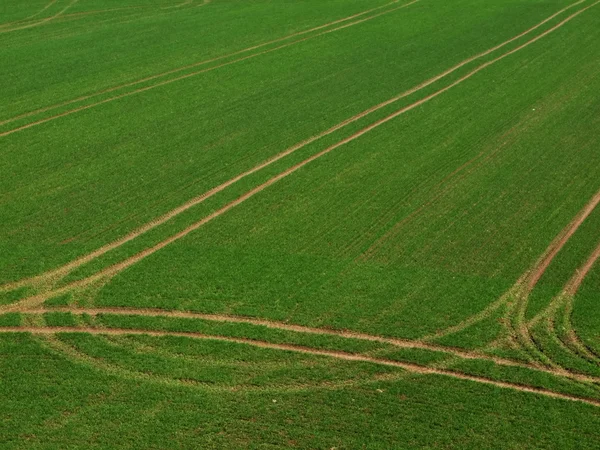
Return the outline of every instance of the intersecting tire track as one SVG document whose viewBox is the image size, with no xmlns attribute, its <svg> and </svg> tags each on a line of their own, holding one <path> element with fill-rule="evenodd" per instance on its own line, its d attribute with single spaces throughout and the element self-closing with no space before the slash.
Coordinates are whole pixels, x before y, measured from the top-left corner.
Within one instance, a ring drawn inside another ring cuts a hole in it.
<svg viewBox="0 0 600 450">
<path fill-rule="evenodd" d="M 600 243 L 593 251 L 583 265 L 577 269 L 571 278 L 560 293 L 548 304 L 548 306 L 528 322 L 528 327 L 532 327 L 536 325 L 541 321 L 545 319 L 548 333 L 559 341 L 567 352 L 576 357 L 581 358 L 596 364 L 600 362 L 600 358 L 582 342 L 575 332 L 572 322 L 572 310 L 575 297 L 581 285 L 591 270 L 600 258 Z M 563 324 L 566 335 L 562 337 L 558 335 L 554 324 L 556 323 L 558 314 L 560 310 L 564 310 L 563 317 L 564 317 Z"/>
<path fill-rule="evenodd" d="M 23 24 L 21 23 L 27 22 L 41 14 L 55 3 L 58 1 L 56 0 L 51 0 L 48 4 L 39 11 L 23 19 L 11 22 L 5 23 L 0 24 L 0 29 L 14 25 Z"/>
<path fill-rule="evenodd" d="M 498 309 L 513 300 L 515 305 L 507 311 L 507 315 L 523 315 L 527 307 L 527 298 L 554 259 L 587 218 L 595 209 L 600 202 L 600 189 L 576 215 L 566 227 L 557 235 L 531 268 L 526 271 L 518 280 L 504 295 L 480 312 L 455 325 L 421 339 L 428 340 L 441 338 L 464 330 L 488 318 Z M 510 317 L 505 317 L 508 322 Z M 535 321 L 529 325 L 534 325 Z"/>
<path fill-rule="evenodd" d="M 555 364 L 549 356 L 545 354 L 532 335 L 530 329 L 541 318 L 547 316 L 552 321 L 561 304 L 573 297 L 586 275 L 600 255 L 600 247 L 598 247 L 583 267 L 578 270 L 574 276 L 567 284 L 563 292 L 549 303 L 548 307 L 530 321 L 525 318 L 530 294 L 555 257 L 584 222 L 600 203 L 600 192 L 599 190 L 584 207 L 571 223 L 559 236 L 537 269 L 532 272 L 523 288 L 515 299 L 514 307 L 508 309 L 506 320 L 510 331 L 517 339 L 522 348 L 532 356 L 542 360 L 547 364 L 551 365 Z"/>
<path fill-rule="evenodd" d="M 280 322 L 264 319 L 218 314 L 210 314 L 185 311 L 170 311 L 157 309 L 116 307 L 108 308 L 54 307 L 23 310 L 21 313 L 39 315 L 52 312 L 59 312 L 77 314 L 86 314 L 91 316 L 110 315 L 168 318 L 206 320 L 204 321 L 240 324 L 247 324 L 297 333 L 346 338 L 391 345 L 395 347 L 407 349 L 417 349 L 435 352 L 445 353 L 464 360 L 485 360 L 501 366 L 518 367 L 546 373 L 550 375 L 567 378 L 586 383 L 600 383 L 600 378 L 572 371 L 557 369 L 551 369 L 491 355 L 476 351 L 427 343 L 420 340 L 413 340 L 380 336 L 353 331 L 311 327 Z"/>
<path fill-rule="evenodd" d="M 145 335 L 158 337 L 169 336 L 187 337 L 196 339 L 215 340 L 253 346 L 266 349 L 294 352 L 318 356 L 330 357 L 350 361 L 364 362 L 400 368 L 408 372 L 420 375 L 438 375 L 495 386 L 499 388 L 510 389 L 522 392 L 533 393 L 553 398 L 585 403 L 600 408 L 600 401 L 592 398 L 585 398 L 561 393 L 546 389 L 509 382 L 499 381 L 481 376 L 470 375 L 462 372 L 444 369 L 438 369 L 417 364 L 372 357 L 354 353 L 311 348 L 302 346 L 286 344 L 277 344 L 269 342 L 248 339 L 219 336 L 190 332 L 173 332 L 130 329 L 97 329 L 89 327 L 0 327 L 0 333 L 27 333 L 43 335 L 62 333 L 83 333 L 105 335 Z"/>
<path fill-rule="evenodd" d="M 123 378 L 156 383 L 172 386 L 186 386 L 219 392 L 260 391 L 279 392 L 277 391 L 291 392 L 318 389 L 336 389 L 367 384 L 378 381 L 393 381 L 405 377 L 406 373 L 398 373 L 376 374 L 360 380 L 352 379 L 340 381 L 322 381 L 308 384 L 288 383 L 264 386 L 244 385 L 221 386 L 192 379 L 172 378 L 171 377 L 125 367 L 115 362 L 108 362 L 101 358 L 90 355 L 80 350 L 75 346 L 59 339 L 53 334 L 44 334 L 44 343 L 49 349 L 73 362 L 85 364 L 97 370 Z M 132 336 L 124 334 L 119 335 L 98 333 L 93 336 L 103 337 L 108 344 L 131 350 L 131 342 L 124 344 L 116 343 L 113 338 Z M 254 365 L 263 369 L 270 366 L 280 368 L 282 363 L 265 363 L 265 361 L 257 361 Z M 157 352 L 160 357 L 179 359 L 183 356 L 167 352 Z M 156 349 L 152 347 L 143 351 L 153 355 L 157 354 Z M 231 366 L 239 366 L 240 361 L 230 361 Z M 197 362 L 197 358 L 190 356 L 185 358 Z M 137 354 L 139 350 L 133 350 Z"/>
<path fill-rule="evenodd" d="M 42 19 L 31 24 L 24 25 L 6 29 L 0 29 L 0 34 L 7 33 L 20 30 L 27 29 L 39 26 L 49 22 L 60 16 L 78 2 L 80 0 L 72 0 L 67 6 L 54 15 L 44 19 Z"/>
</svg>

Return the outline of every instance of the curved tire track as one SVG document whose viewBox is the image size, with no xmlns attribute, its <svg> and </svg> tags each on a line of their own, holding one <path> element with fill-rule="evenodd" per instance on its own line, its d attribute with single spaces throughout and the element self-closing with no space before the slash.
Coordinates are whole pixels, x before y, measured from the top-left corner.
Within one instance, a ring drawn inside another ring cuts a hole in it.
<svg viewBox="0 0 600 450">
<path fill-rule="evenodd" d="M 99 329 L 84 327 L 0 327 L 0 333 L 28 333 L 42 335 L 53 335 L 59 333 L 84 333 L 104 335 L 144 335 L 160 337 L 167 336 L 187 337 L 196 339 L 213 340 L 253 346 L 266 349 L 285 351 L 300 353 L 316 356 L 321 356 L 356 362 L 363 362 L 399 368 L 417 375 L 437 375 L 494 386 L 494 387 L 541 395 L 552 398 L 580 402 L 600 408 L 600 400 L 575 396 L 537 387 L 508 382 L 498 381 L 487 377 L 471 375 L 457 371 L 429 367 L 413 363 L 409 363 L 345 352 L 311 348 L 307 347 L 287 344 L 277 344 L 263 341 L 187 332 L 171 332 L 130 329 Z"/>
<path fill-rule="evenodd" d="M 102 314 L 111 315 L 149 317 L 181 319 L 192 319 L 223 323 L 246 324 L 297 333 L 338 337 L 385 344 L 404 349 L 417 349 L 448 354 L 463 360 L 484 360 L 492 362 L 497 365 L 511 367 L 519 367 L 546 373 L 550 375 L 567 378 L 586 383 L 600 383 L 600 378 L 576 372 L 558 369 L 551 369 L 491 355 L 477 351 L 473 351 L 452 347 L 426 343 L 420 340 L 401 339 L 375 335 L 353 331 L 311 327 L 257 318 L 219 314 L 210 314 L 185 311 L 173 311 L 145 308 L 89 308 L 57 307 L 55 308 L 42 308 L 19 311 L 26 314 L 43 314 L 51 312 L 59 312 L 77 314 L 87 314 L 94 317 Z"/>
<path fill-rule="evenodd" d="M 66 11 L 76 4 L 80 0 L 72 0 L 67 6 L 54 15 L 44 19 L 35 22 L 31 24 L 20 26 L 14 28 L 10 28 L 5 30 L 0 29 L 0 34 L 36 27 L 47 23 L 62 15 Z"/>
</svg>

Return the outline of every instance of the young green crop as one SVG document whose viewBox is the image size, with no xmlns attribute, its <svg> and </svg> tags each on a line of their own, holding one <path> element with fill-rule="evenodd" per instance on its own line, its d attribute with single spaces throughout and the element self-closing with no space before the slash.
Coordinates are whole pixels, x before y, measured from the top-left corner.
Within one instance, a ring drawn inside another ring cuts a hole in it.
<svg viewBox="0 0 600 450">
<path fill-rule="evenodd" d="M 20 5 L 11 0 L 0 8 L 0 60 L 12 63 L 0 66 L 0 390 L 2 409 L 1 448 L 598 448 L 599 418 L 598 266 L 593 266 L 575 296 L 557 297 L 598 244 L 600 170 L 597 67 L 600 62 L 600 4 L 592 0 L 399 1 L 369 0 L 267 0 L 51 1 Z M 224 183 L 203 200 L 190 201 Z"/>
</svg>

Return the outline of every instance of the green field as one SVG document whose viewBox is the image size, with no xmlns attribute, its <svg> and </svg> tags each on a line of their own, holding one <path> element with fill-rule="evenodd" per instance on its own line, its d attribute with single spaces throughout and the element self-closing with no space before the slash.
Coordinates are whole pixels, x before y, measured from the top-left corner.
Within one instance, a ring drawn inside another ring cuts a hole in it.
<svg viewBox="0 0 600 450">
<path fill-rule="evenodd" d="M 0 0 L 0 449 L 301 448 L 307 449 L 504 448 L 600 449 L 600 0 Z"/>
</svg>

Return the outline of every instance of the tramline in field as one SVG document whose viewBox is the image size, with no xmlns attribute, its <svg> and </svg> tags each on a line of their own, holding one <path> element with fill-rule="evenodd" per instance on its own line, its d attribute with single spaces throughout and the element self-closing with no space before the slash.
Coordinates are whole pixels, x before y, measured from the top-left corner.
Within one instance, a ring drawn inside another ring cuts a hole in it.
<svg viewBox="0 0 600 450">
<path fill-rule="evenodd" d="M 599 0 L 534 0 L 460 1 L 418 0 L 237 1 L 37 0 L 25 5 L 9 0 L 0 15 L 2 66 L 0 114 L 0 330 L 3 402 L 6 418 L 0 441 L 6 448 L 575 448 L 597 448 L 600 399 L 599 269 L 600 171 L 598 96 Z"/>
</svg>

